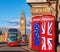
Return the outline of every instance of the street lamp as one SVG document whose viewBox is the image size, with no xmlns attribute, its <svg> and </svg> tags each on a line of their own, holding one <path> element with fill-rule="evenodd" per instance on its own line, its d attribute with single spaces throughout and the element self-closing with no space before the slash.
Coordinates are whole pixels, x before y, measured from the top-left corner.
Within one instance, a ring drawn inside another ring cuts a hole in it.
<svg viewBox="0 0 60 52">
<path fill-rule="evenodd" d="M 57 22 L 58 14 L 58 0 L 56 0 L 56 20 Z"/>
<path fill-rule="evenodd" d="M 59 28 L 60 25 L 60 20 L 59 22 L 60 18 L 58 21 L 58 16 L 59 18 L 58 13 L 58 1 L 60 0 L 56 0 L 56 38 L 57 36 L 56 41 L 57 41 L 56 44 L 60 44 L 60 31 L 59 33 L 60 29 L 59 31 L 60 27 Z"/>
</svg>

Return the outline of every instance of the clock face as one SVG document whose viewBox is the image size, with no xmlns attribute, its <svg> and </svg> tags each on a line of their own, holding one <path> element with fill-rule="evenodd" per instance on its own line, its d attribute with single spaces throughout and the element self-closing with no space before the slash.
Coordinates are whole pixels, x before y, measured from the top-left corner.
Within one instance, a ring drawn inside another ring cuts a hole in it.
<svg viewBox="0 0 60 52">
<path fill-rule="evenodd" d="M 22 25 L 24 22 L 24 20 L 21 20 Z"/>
<path fill-rule="evenodd" d="M 39 23 L 35 23 L 34 26 L 34 44 L 35 46 L 39 46 L 40 44 L 39 43 L 40 31 L 40 24 Z"/>
</svg>

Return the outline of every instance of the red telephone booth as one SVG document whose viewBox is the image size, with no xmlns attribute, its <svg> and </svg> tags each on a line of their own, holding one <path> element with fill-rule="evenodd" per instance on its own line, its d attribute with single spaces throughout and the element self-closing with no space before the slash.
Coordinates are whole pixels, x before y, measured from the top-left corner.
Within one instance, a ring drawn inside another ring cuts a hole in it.
<svg viewBox="0 0 60 52">
<path fill-rule="evenodd" d="M 33 17 L 32 18 L 32 50 L 39 50 L 40 42 L 40 20 L 41 16 L 35 16 Z"/>
<path fill-rule="evenodd" d="M 52 15 L 43 15 L 40 22 L 40 52 L 55 52 L 55 22 L 54 18 L 56 18 Z"/>
</svg>

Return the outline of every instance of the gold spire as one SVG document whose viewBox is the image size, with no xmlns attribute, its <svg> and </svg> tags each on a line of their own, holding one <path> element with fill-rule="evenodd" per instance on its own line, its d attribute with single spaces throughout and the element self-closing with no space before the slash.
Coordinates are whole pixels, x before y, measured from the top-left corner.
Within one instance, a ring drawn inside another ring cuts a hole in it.
<svg viewBox="0 0 60 52">
<path fill-rule="evenodd" d="M 21 17 L 25 17 L 24 12 L 24 11 L 23 9 Z"/>
</svg>

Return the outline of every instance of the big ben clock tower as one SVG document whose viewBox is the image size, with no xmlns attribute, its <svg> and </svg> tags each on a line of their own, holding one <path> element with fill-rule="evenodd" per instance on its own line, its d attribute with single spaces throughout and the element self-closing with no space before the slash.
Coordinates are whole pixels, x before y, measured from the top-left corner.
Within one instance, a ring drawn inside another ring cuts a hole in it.
<svg viewBox="0 0 60 52">
<path fill-rule="evenodd" d="M 22 14 L 20 18 L 20 29 L 21 35 L 26 35 L 26 19 L 24 13 L 24 11 L 22 11 Z"/>
</svg>

